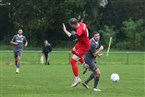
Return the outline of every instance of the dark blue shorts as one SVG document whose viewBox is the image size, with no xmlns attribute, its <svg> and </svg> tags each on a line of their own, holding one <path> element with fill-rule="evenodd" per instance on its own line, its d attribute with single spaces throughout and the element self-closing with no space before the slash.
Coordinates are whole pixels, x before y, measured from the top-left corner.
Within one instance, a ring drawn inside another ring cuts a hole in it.
<svg viewBox="0 0 145 97">
<path fill-rule="evenodd" d="M 98 64 L 97 64 L 96 60 L 88 59 L 85 58 L 84 61 L 85 59 L 85 63 L 89 65 L 89 69 L 93 72 L 98 68 Z"/>
<path fill-rule="evenodd" d="M 14 56 L 15 58 L 19 56 L 21 57 L 22 55 L 22 51 L 14 51 Z"/>
</svg>

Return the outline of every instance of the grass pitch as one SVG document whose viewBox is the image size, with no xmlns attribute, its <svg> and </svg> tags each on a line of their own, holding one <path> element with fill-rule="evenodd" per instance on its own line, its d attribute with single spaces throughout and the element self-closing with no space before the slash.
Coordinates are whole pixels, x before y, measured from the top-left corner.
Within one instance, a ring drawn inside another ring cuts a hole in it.
<svg viewBox="0 0 145 97">
<path fill-rule="evenodd" d="M 4 55 L 1 54 L 0 71 L 0 97 L 145 97 L 144 93 L 145 81 L 144 68 L 145 64 L 134 64 L 128 63 L 130 64 L 125 64 L 121 62 L 116 64 L 111 64 L 108 59 L 104 59 L 104 61 L 108 60 L 108 64 L 104 64 L 102 58 L 99 65 L 99 67 L 101 70 L 101 76 L 99 84 L 99 88 L 103 91 L 99 92 L 94 92 L 92 86 L 93 88 L 93 79 L 89 84 L 90 89 L 85 89 L 80 83 L 77 87 L 73 88 L 70 87 L 73 82 L 74 78 L 73 73 L 72 75 L 71 65 L 69 65 L 67 60 L 65 54 L 61 54 L 53 53 L 50 59 L 51 61 L 51 65 L 49 66 L 37 64 L 29 63 L 22 64 L 21 67 L 20 74 L 15 74 L 15 66 L 13 65 L 9 65 L 5 62 Z M 120 75 L 120 81 L 117 83 L 112 83 L 110 80 L 110 75 L 115 72 Z M 83 75 L 82 76 L 82 71 L 83 71 L 82 67 L 79 63 L 79 68 L 80 76 L 83 81 L 88 77 L 91 72 L 87 72 L 87 74 Z M 111 61 L 115 60 L 116 57 L 118 57 L 118 62 L 120 58 L 121 59 L 122 59 L 120 55 L 113 55 L 109 57 L 112 57 Z M 137 60 L 138 63 L 138 57 L 134 57 L 133 61 Z M 33 59 L 33 55 L 29 55 L 29 59 Z M 58 61 L 55 61 L 55 57 L 56 59 Z M 22 60 L 25 61 L 25 59 Z M 24 57 L 26 56 L 25 54 Z"/>
</svg>

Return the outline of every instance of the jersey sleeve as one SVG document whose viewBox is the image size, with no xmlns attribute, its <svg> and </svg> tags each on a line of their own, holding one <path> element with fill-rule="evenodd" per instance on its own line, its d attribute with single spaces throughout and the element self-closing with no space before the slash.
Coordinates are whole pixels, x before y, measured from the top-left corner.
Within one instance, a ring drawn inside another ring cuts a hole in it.
<svg viewBox="0 0 145 97">
<path fill-rule="evenodd" d="M 14 35 L 11 41 L 16 42 L 16 35 Z"/>
<path fill-rule="evenodd" d="M 93 53 L 97 52 L 96 51 L 96 46 L 93 44 L 91 44 L 90 52 L 91 51 Z"/>
<path fill-rule="evenodd" d="M 27 41 L 26 37 L 24 35 L 24 39 L 23 42 L 26 43 Z"/>
<path fill-rule="evenodd" d="M 76 33 L 79 37 L 81 35 L 83 31 L 82 32 L 82 27 L 80 28 L 78 28 L 76 32 Z"/>
</svg>

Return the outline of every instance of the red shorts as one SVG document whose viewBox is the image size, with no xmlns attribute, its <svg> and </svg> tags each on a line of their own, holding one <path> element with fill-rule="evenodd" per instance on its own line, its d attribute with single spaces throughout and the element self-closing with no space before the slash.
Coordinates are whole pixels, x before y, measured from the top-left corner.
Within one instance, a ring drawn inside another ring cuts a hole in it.
<svg viewBox="0 0 145 97">
<path fill-rule="evenodd" d="M 80 58 L 82 58 L 89 50 L 90 49 L 83 46 L 78 46 L 78 44 L 77 44 L 73 47 L 75 47 L 76 51 L 74 51 L 76 55 Z"/>
</svg>

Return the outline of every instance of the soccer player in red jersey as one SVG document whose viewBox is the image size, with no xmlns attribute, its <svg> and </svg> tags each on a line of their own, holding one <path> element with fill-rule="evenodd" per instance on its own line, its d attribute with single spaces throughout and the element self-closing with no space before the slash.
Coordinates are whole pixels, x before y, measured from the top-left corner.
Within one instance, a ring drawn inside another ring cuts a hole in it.
<svg viewBox="0 0 145 97">
<path fill-rule="evenodd" d="M 83 65 L 84 68 L 87 69 L 87 64 L 85 64 L 83 57 L 88 51 L 90 48 L 90 44 L 89 37 L 88 39 L 89 34 L 86 24 L 82 22 L 77 22 L 79 21 L 75 18 L 71 18 L 69 21 L 69 23 L 71 27 L 76 29 L 76 31 L 75 35 L 71 34 L 66 28 L 65 24 L 63 24 L 63 30 L 68 36 L 69 37 L 74 40 L 78 39 L 77 40 L 77 44 L 73 47 L 72 52 L 73 55 L 70 61 L 72 66 L 72 68 L 75 78 L 75 80 L 71 87 L 74 87 L 78 85 L 81 81 L 80 77 L 79 79 L 79 75 L 77 61 L 80 61 Z"/>
</svg>

